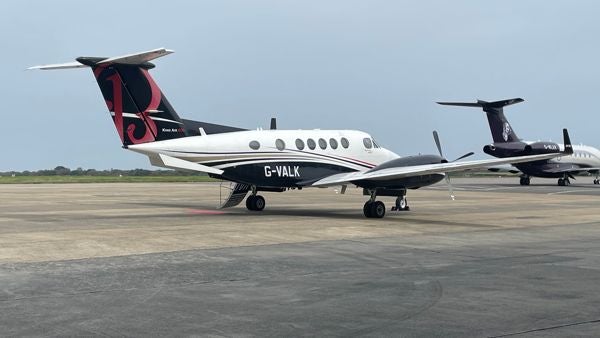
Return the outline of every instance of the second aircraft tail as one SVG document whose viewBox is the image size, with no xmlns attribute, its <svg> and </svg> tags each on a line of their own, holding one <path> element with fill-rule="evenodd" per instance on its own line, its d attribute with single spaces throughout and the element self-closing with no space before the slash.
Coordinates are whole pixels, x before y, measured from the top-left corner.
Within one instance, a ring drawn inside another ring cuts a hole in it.
<svg viewBox="0 0 600 338">
<path fill-rule="evenodd" d="M 515 133 L 503 112 L 503 107 L 525 101 L 520 98 L 515 98 L 506 100 L 490 102 L 479 100 L 475 103 L 463 102 L 437 102 L 438 104 L 455 106 L 476 107 L 481 107 L 487 116 L 491 133 L 494 143 L 516 142 L 521 140 Z"/>
</svg>

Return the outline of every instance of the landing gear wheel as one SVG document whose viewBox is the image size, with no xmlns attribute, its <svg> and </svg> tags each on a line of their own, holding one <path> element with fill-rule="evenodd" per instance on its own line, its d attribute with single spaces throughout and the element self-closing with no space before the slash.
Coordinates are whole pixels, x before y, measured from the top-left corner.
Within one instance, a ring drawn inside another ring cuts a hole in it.
<svg viewBox="0 0 600 338">
<path fill-rule="evenodd" d="M 558 178 L 558 185 L 561 186 L 568 186 L 570 183 L 571 182 L 567 179 L 560 178 L 559 180 Z"/>
<path fill-rule="evenodd" d="M 373 202 L 369 200 L 364 205 L 363 210 L 363 214 L 364 212 L 365 217 L 370 218 L 372 217 L 371 211 L 371 207 L 373 203 Z"/>
<path fill-rule="evenodd" d="M 252 195 L 247 198 L 246 202 L 246 206 L 248 210 L 255 211 L 262 211 L 265 207 L 266 203 L 264 198 L 262 196 L 258 195 Z"/>
<path fill-rule="evenodd" d="M 386 210 L 384 203 L 380 201 L 374 201 L 370 206 L 370 211 L 371 217 L 376 218 L 383 218 L 385 214 Z"/>
<path fill-rule="evenodd" d="M 530 185 L 530 177 L 521 177 L 520 180 L 520 185 Z"/>
<path fill-rule="evenodd" d="M 253 210 L 253 201 L 255 197 L 254 195 L 250 195 L 252 196 L 248 196 L 248 198 L 246 200 L 246 206 L 248 210 Z"/>
<path fill-rule="evenodd" d="M 254 210 L 257 211 L 261 211 L 265 208 L 266 204 L 264 197 L 260 196 L 261 195 L 256 195 L 254 201 Z"/>
<path fill-rule="evenodd" d="M 410 210 L 410 207 L 408 205 L 407 198 L 404 196 L 399 196 L 398 198 L 397 196 L 396 202 L 394 207 L 392 207 L 392 211 L 406 211 Z"/>
<path fill-rule="evenodd" d="M 596 185 L 600 184 L 600 179 L 595 179 L 594 182 L 595 186 Z"/>
</svg>

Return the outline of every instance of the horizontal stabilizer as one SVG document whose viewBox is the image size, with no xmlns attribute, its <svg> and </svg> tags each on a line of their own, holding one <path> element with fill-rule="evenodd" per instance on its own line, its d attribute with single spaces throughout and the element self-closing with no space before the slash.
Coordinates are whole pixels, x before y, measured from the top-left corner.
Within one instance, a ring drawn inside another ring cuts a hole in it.
<svg viewBox="0 0 600 338">
<path fill-rule="evenodd" d="M 499 101 L 489 102 L 481 100 L 476 100 L 478 101 L 474 103 L 468 102 L 436 102 L 441 105 L 459 106 L 472 107 L 476 107 L 487 108 L 502 108 L 502 107 L 522 102 L 525 101 L 521 98 L 514 98 L 512 99 L 503 100 Z"/>
<path fill-rule="evenodd" d="M 170 156 L 163 154 L 157 154 L 161 162 L 162 166 L 169 168 L 176 169 L 182 169 L 203 172 L 211 174 L 221 175 L 223 172 L 223 170 L 218 169 L 207 166 L 193 162 L 180 159 Z M 158 165 L 155 161 L 153 164 Z"/>
<path fill-rule="evenodd" d="M 160 57 L 168 55 L 174 52 L 174 51 L 163 48 L 159 48 L 153 50 L 125 55 L 124 56 L 112 57 L 99 62 L 97 64 L 107 64 L 112 63 L 133 65 L 137 65 L 145 63 Z"/>
<path fill-rule="evenodd" d="M 44 70 L 80 68 L 97 65 L 119 64 L 132 65 L 143 65 L 152 60 L 173 53 L 174 51 L 163 48 L 159 48 L 153 50 L 114 57 L 83 57 L 77 58 L 78 62 L 73 62 L 57 64 L 52 64 L 29 67 L 29 70 L 37 69 Z"/>
<path fill-rule="evenodd" d="M 65 69 L 75 68 L 79 68 L 88 67 L 78 62 L 68 62 L 70 63 L 54 64 L 45 65 L 33 66 L 26 69 L 30 70 L 34 70 L 37 69 L 44 70 Z"/>
</svg>

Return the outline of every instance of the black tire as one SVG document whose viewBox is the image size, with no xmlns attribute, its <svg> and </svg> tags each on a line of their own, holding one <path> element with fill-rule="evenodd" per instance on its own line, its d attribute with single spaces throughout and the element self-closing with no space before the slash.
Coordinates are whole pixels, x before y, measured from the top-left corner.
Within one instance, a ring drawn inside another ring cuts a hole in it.
<svg viewBox="0 0 600 338">
<path fill-rule="evenodd" d="M 246 200 L 246 206 L 248 210 L 255 211 L 254 206 L 254 204 L 255 196 L 253 195 L 249 196 L 248 197 Z"/>
<path fill-rule="evenodd" d="M 370 207 L 370 211 L 371 217 L 376 218 L 383 218 L 385 215 L 386 209 L 384 203 L 380 201 L 376 201 L 372 203 Z"/>
<path fill-rule="evenodd" d="M 560 178 L 562 179 L 558 179 L 558 185 L 561 186 L 565 186 L 565 182 L 564 179 Z"/>
<path fill-rule="evenodd" d="M 363 208 L 363 212 L 365 216 L 365 217 L 370 218 L 372 217 L 371 211 L 371 207 L 372 203 L 371 201 L 366 201 Z"/>
<path fill-rule="evenodd" d="M 260 195 L 256 195 L 253 202 L 253 210 L 256 211 L 261 211 L 265 208 L 266 204 L 266 203 L 265 199 L 261 196 Z"/>
<path fill-rule="evenodd" d="M 411 208 L 409 208 L 407 199 L 405 196 L 399 197 L 401 196 L 397 197 L 395 205 L 396 206 L 396 210 L 401 211 L 407 211 Z"/>
<path fill-rule="evenodd" d="M 521 177 L 520 180 L 520 185 L 525 185 L 525 182 L 524 177 Z"/>
</svg>

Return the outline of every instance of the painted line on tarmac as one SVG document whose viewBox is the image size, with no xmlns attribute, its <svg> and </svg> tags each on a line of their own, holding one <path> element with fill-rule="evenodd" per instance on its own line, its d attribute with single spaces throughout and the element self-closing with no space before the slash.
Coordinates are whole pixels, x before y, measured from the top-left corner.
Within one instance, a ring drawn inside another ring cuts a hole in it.
<svg viewBox="0 0 600 338">
<path fill-rule="evenodd" d="M 555 192 L 547 193 L 547 195 L 551 195 L 566 194 L 574 193 L 585 192 L 589 192 L 589 190 L 587 189 L 583 190 L 581 189 L 579 190 L 570 190 Z"/>
</svg>

